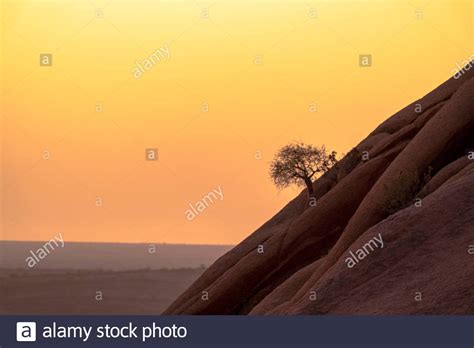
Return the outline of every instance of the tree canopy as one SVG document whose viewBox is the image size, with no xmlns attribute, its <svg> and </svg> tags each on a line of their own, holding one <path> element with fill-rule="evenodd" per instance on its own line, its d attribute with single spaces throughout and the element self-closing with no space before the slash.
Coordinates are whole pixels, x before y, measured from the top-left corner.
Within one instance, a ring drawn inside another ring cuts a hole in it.
<svg viewBox="0 0 474 348">
<path fill-rule="evenodd" d="M 315 178 L 329 170 L 337 161 L 335 151 L 328 152 L 325 146 L 318 147 L 300 142 L 297 142 L 283 147 L 278 151 L 270 165 L 270 175 L 275 185 L 280 188 L 284 188 L 294 184 L 301 186 L 306 185 L 310 194 L 313 192 L 312 183 Z"/>
</svg>

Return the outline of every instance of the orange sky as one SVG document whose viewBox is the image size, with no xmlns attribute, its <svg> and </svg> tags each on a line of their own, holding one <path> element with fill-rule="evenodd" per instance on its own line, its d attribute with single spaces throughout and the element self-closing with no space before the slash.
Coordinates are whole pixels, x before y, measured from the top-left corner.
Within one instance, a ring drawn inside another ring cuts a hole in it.
<svg viewBox="0 0 474 348">
<path fill-rule="evenodd" d="M 2 28 L 0 61 L 2 68 L 2 219 L 0 240 L 47 240 L 61 232 L 67 241 L 159 242 L 228 244 L 237 243 L 262 224 L 300 191 L 296 188 L 278 191 L 268 178 L 268 164 L 277 149 L 288 142 L 299 140 L 343 152 L 349 151 L 384 119 L 449 78 L 455 66 L 473 54 L 473 1 L 294 1 L 213 1 L 208 3 L 191 1 L 159 2 L 149 0 L 65 1 L 3 0 L 2 5 Z M 219 188 L 223 193 L 193 219 L 188 219 L 186 211 L 213 190 Z M 137 78 L 132 75 L 138 61 L 140 65 L 160 48 L 170 50 Z M 359 67 L 359 54 L 372 54 L 373 66 L 366 68 Z M 158 161 L 145 161 L 145 148 L 158 148 Z M 52 66 L 39 66 L 39 55 L 52 54 Z"/>
</svg>

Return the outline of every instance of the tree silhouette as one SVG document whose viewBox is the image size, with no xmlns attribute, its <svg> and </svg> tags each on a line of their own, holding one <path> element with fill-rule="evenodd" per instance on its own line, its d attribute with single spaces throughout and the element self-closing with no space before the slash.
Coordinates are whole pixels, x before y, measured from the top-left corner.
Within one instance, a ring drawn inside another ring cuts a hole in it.
<svg viewBox="0 0 474 348">
<path fill-rule="evenodd" d="M 314 192 L 313 187 L 313 180 L 320 175 L 326 172 L 337 162 L 335 151 L 328 153 L 324 145 L 319 147 L 298 142 L 284 146 L 278 151 L 270 165 L 270 175 L 275 185 L 279 188 L 284 188 L 294 184 L 301 186 L 307 185 L 308 193 L 310 199 Z"/>
</svg>

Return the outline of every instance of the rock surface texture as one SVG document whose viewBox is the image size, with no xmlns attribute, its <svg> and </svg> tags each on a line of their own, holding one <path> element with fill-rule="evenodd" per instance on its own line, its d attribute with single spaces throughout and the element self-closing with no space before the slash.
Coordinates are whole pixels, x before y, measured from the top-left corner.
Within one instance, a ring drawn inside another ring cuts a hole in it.
<svg viewBox="0 0 474 348">
<path fill-rule="evenodd" d="M 472 69 L 457 79 L 452 78 L 424 97 L 408 106 L 384 122 L 332 169 L 314 183 L 317 206 L 307 206 L 307 195 L 304 191 L 250 236 L 218 260 L 166 310 L 164 314 L 250 314 L 254 315 L 325 314 L 474 314 L 474 73 Z M 358 249 L 367 251 L 355 266 L 349 267 L 348 260 Z M 383 247 L 368 249 L 367 243 L 379 235 L 383 240 Z"/>
</svg>

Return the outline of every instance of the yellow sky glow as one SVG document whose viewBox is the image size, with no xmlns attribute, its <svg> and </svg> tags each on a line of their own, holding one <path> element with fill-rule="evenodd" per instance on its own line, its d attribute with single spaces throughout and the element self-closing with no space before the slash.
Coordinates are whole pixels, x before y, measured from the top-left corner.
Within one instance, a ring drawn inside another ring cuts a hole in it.
<svg viewBox="0 0 474 348">
<path fill-rule="evenodd" d="M 347 152 L 390 115 L 431 90 L 451 76 L 455 66 L 473 54 L 473 1 L 403 1 L 214 1 L 207 3 L 188 1 L 117 0 L 65 1 L 2 0 L 2 28 L 0 61 L 2 68 L 2 219 L 0 240 L 46 240 L 61 232 L 67 241 L 148 242 L 229 244 L 237 243 L 262 224 L 300 191 L 296 188 L 278 191 L 268 178 L 268 164 L 277 149 L 288 142 L 301 141 L 326 146 L 339 152 Z M 222 189 L 223 199 L 215 201 L 192 221 L 186 219 L 186 210 L 218 186 Z M 164 46 L 169 48 L 169 56 L 160 60 L 138 78 L 133 77 L 134 66 Z M 359 54 L 372 54 L 372 67 L 359 68 Z M 158 161 L 145 161 L 145 148 L 158 148 Z M 39 66 L 39 54 L 52 54 L 52 66 Z"/>
</svg>

